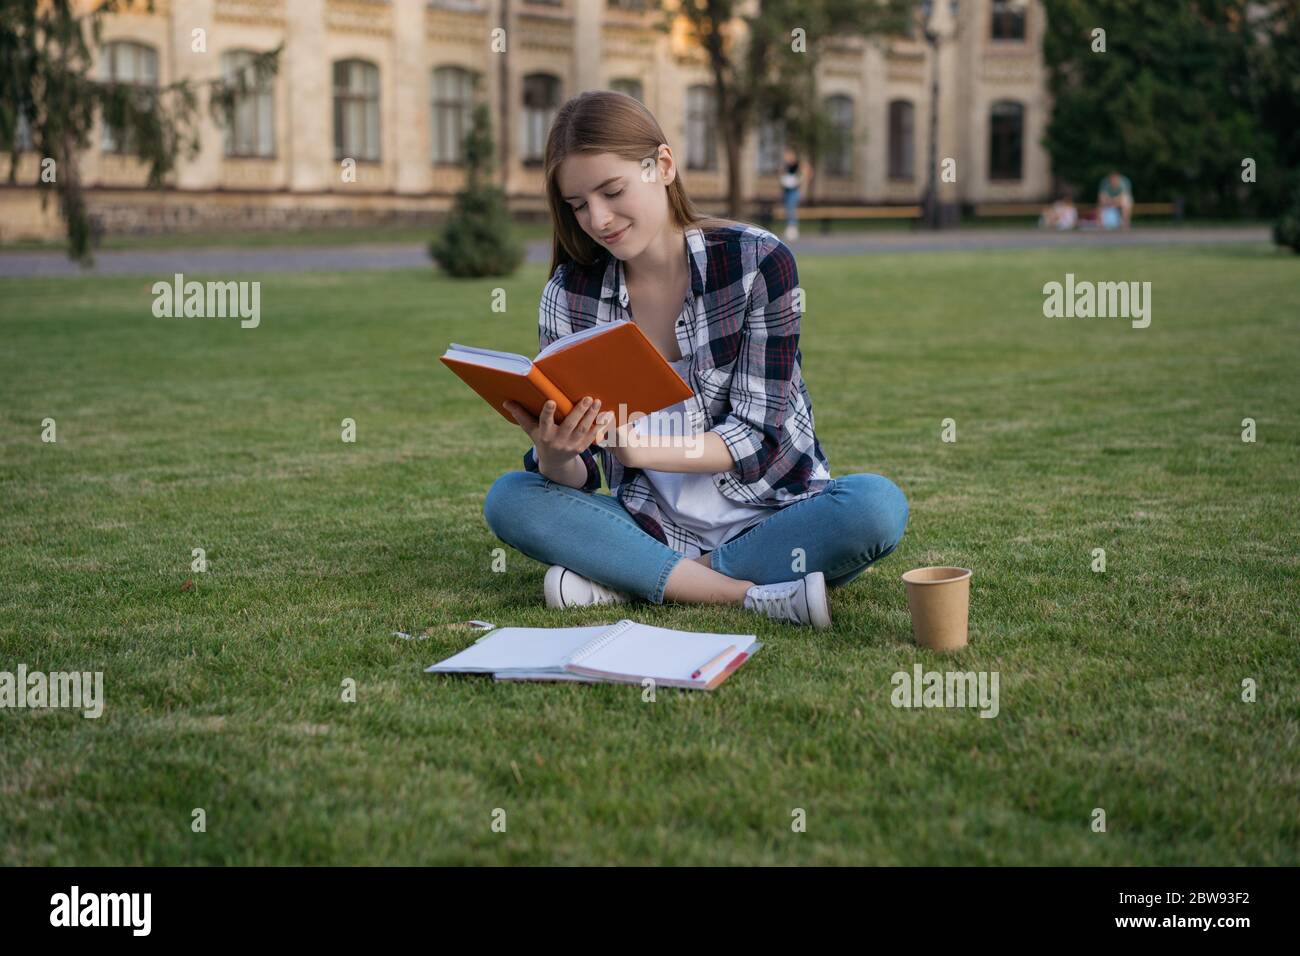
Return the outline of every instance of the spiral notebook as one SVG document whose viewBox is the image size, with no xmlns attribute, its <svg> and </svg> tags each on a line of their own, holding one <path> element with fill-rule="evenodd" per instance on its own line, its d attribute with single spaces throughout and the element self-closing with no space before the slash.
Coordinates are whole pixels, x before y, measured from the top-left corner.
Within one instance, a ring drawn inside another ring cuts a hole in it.
<svg viewBox="0 0 1300 956">
<path fill-rule="evenodd" d="M 498 681 L 517 680 L 641 683 L 649 677 L 656 685 L 708 690 L 715 689 L 762 646 L 755 635 L 722 634 L 674 630 L 623 619 L 613 624 L 570 628 L 503 627 L 492 631 L 465 650 L 425 669 L 430 673 L 492 673 Z"/>
</svg>

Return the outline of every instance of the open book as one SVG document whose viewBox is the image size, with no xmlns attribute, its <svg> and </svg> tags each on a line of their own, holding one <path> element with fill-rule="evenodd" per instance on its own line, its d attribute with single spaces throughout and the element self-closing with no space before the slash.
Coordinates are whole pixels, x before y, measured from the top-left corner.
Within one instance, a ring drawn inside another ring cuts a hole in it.
<svg viewBox="0 0 1300 956">
<path fill-rule="evenodd" d="M 452 343 L 440 359 L 513 425 L 517 422 L 502 405 L 507 399 L 518 402 L 537 418 L 546 400 L 556 401 L 555 420 L 560 423 L 578 401 L 588 395 L 601 401 L 601 410 L 619 413 L 621 403 L 629 417 L 638 412 L 647 415 L 689 398 L 693 392 L 637 325 L 627 320 L 615 320 L 555 340 L 532 360 L 519 354 L 472 347 Z"/>
<path fill-rule="evenodd" d="M 612 625 L 564 628 L 502 627 L 486 635 L 469 648 L 425 669 L 431 673 L 493 673 L 498 680 L 541 680 L 630 683 L 637 684 L 650 677 L 657 685 L 708 690 L 717 687 L 762 646 L 755 635 L 721 634 L 674 630 L 623 619 Z"/>
</svg>

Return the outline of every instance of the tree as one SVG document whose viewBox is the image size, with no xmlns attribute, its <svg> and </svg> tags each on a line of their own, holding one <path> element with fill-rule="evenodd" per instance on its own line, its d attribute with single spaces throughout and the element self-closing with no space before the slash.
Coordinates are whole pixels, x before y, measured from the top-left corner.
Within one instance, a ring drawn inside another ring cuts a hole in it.
<svg viewBox="0 0 1300 956">
<path fill-rule="evenodd" d="M 1273 237 L 1276 245 L 1288 247 L 1300 255 L 1300 175 L 1294 175 L 1289 192 L 1288 203 L 1281 211 L 1273 226 Z"/>
<path fill-rule="evenodd" d="M 1275 202 L 1281 212 L 1274 224 L 1274 240 L 1300 254 L 1300 124 L 1296 119 L 1300 114 L 1300 0 L 1279 0 L 1263 8 L 1256 24 L 1257 34 L 1261 39 L 1262 54 L 1255 63 L 1263 92 L 1260 98 L 1261 120 L 1273 139 L 1276 169 L 1265 169 L 1260 181 L 1262 196 Z"/>
<path fill-rule="evenodd" d="M 87 12 L 77 12 L 73 0 L 0 0 L 0 144 L 10 152 L 10 183 L 16 182 L 24 132 L 43 161 L 53 160 L 53 178 L 42 175 L 36 185 L 44 191 L 55 190 L 67 233 L 69 258 L 90 264 L 90 225 L 80 173 L 80 153 L 89 147 L 97 116 L 115 132 L 126 150 L 148 164 L 148 185 L 161 188 L 181 157 L 191 158 L 199 148 L 196 118 L 201 90 L 207 89 L 209 112 L 220 125 L 230 121 L 237 99 L 276 73 L 280 48 L 259 55 L 234 76 L 213 78 L 196 84 L 187 79 L 151 88 L 93 77 L 96 50 L 102 45 L 102 18 L 132 4 L 123 0 L 104 0 Z"/>
<path fill-rule="evenodd" d="M 1054 106 L 1043 142 L 1058 177 L 1089 190 L 1112 168 L 1130 177 L 1137 197 L 1154 201 L 1185 197 L 1189 211 L 1234 214 L 1246 207 L 1275 208 L 1288 177 L 1284 171 L 1296 162 L 1295 112 L 1297 89 L 1294 68 L 1296 0 L 1263 4 L 1250 0 L 1192 0 L 1176 4 L 1133 3 L 1129 0 L 1044 0 L 1048 22 L 1043 49 Z M 1243 159 L 1272 174 L 1253 185 L 1243 179 Z M 1105 52 L 1094 51 L 1096 28 L 1104 29 Z M 1271 49 L 1268 36 L 1278 31 L 1278 49 Z M 1278 61 L 1291 56 L 1289 69 Z"/>
<path fill-rule="evenodd" d="M 783 125 L 787 142 L 805 154 L 815 169 L 819 156 L 836 144 L 834 128 L 817 94 L 816 76 L 818 66 L 831 42 L 844 37 L 903 33 L 915 15 L 916 0 L 740 0 L 682 0 L 673 8 L 663 7 L 666 30 L 679 16 L 686 21 L 688 37 L 704 49 L 713 78 L 718 120 L 727 159 L 727 215 L 738 219 L 742 214 L 741 152 L 747 132 L 758 122 L 769 121 Z M 755 11 L 740 15 L 741 7 Z"/>
<path fill-rule="evenodd" d="M 471 128 L 465 137 L 464 147 L 467 179 L 465 188 L 456 194 L 453 210 L 441 234 L 430 243 L 430 255 L 450 276 L 465 277 L 508 275 L 516 270 L 523 258 L 523 248 L 513 237 L 510 219 L 501 188 L 491 184 L 494 151 L 487 105 L 480 103 L 474 107 Z"/>
<path fill-rule="evenodd" d="M 1261 90 L 1259 100 L 1262 122 L 1273 138 L 1276 156 L 1281 168 L 1300 173 L 1300 84 L 1300 0 L 1276 0 L 1257 9 L 1255 22 L 1259 56 L 1252 61 Z"/>
</svg>

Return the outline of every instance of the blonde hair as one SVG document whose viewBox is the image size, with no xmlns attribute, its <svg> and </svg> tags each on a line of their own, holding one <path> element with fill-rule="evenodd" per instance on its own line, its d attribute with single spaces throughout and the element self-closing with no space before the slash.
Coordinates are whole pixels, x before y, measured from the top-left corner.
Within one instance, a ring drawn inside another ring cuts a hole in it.
<svg viewBox="0 0 1300 956">
<path fill-rule="evenodd" d="M 571 98 L 559 110 L 548 133 L 544 163 L 547 196 L 553 230 L 553 253 L 549 276 L 561 265 L 570 261 L 587 268 L 608 254 L 606 250 L 577 223 L 572 207 L 562 199 L 557 173 L 564 159 L 576 153 L 609 153 L 639 164 L 645 159 L 657 157 L 659 145 L 669 143 L 660 125 L 646 106 L 632 96 L 618 92 L 601 90 L 584 92 Z M 747 225 L 733 220 L 703 215 L 687 195 L 679 165 L 674 179 L 666 188 L 670 217 L 678 228 Z"/>
</svg>

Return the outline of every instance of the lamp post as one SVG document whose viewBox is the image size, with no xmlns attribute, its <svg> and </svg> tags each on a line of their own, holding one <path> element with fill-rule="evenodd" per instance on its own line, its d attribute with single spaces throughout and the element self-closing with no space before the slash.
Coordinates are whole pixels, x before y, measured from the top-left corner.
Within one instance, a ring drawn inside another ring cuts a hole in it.
<svg viewBox="0 0 1300 956">
<path fill-rule="evenodd" d="M 923 0 L 921 8 L 924 25 L 924 37 L 931 50 L 932 71 L 927 176 L 923 205 L 923 221 L 928 228 L 937 229 L 941 227 L 940 208 L 937 193 L 937 136 L 939 105 L 939 60 L 940 34 L 933 23 L 934 3 L 930 0 Z M 952 21 L 956 23 L 959 11 L 959 0 L 950 0 L 950 10 Z"/>
</svg>

